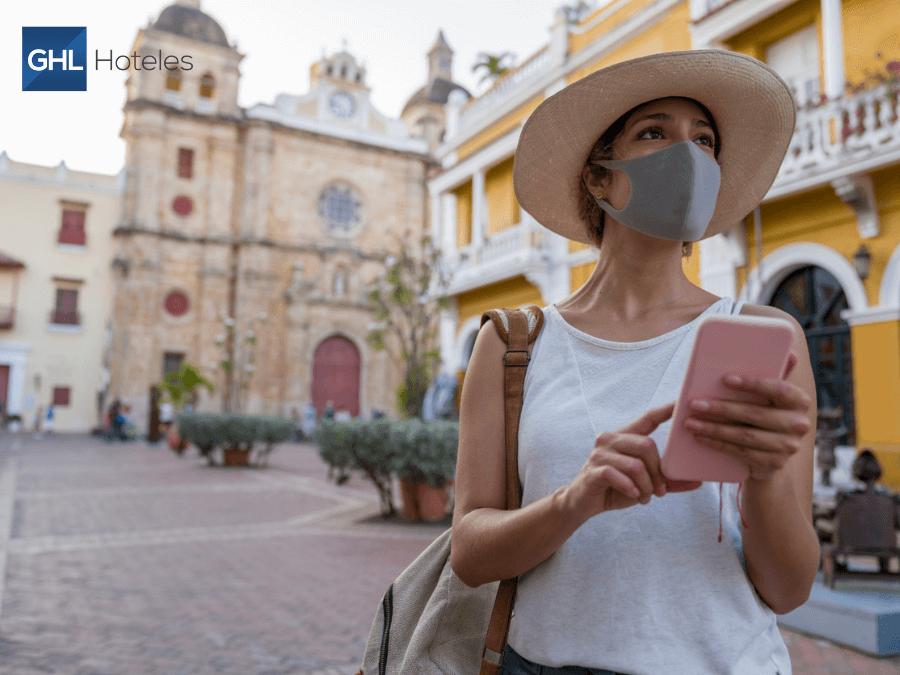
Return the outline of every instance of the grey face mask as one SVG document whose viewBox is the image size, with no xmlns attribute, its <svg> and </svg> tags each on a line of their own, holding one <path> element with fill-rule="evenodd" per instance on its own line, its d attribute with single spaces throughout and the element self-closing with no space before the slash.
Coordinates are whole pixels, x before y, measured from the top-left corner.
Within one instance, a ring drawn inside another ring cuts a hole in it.
<svg viewBox="0 0 900 675">
<path fill-rule="evenodd" d="M 620 169 L 628 175 L 631 185 L 631 196 L 623 209 L 616 209 L 604 200 L 594 197 L 600 207 L 619 222 L 650 236 L 679 241 L 697 241 L 703 236 L 715 210 L 720 184 L 720 168 L 717 162 L 692 141 L 682 141 L 648 155 L 624 160 L 602 160 L 595 163 L 610 169 Z"/>
</svg>

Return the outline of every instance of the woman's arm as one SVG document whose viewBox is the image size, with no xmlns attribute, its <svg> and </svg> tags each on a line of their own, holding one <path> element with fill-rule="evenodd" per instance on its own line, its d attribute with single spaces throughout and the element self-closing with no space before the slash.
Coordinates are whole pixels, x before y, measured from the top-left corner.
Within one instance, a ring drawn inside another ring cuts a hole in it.
<svg viewBox="0 0 900 675">
<path fill-rule="evenodd" d="M 521 509 L 506 510 L 505 494 L 506 468 L 503 370 L 502 357 L 507 347 L 490 321 L 479 330 L 469 363 L 461 394 L 459 424 L 460 433 L 455 485 L 455 503 L 452 528 L 451 565 L 454 572 L 467 586 L 476 587 L 489 582 L 518 576 L 537 566 L 552 555 L 584 521 L 571 507 L 565 486 Z"/>
<path fill-rule="evenodd" d="M 807 602 L 819 566 L 820 546 L 812 518 L 813 454 L 817 419 L 816 392 L 805 335 L 802 328 L 792 317 L 777 309 L 751 307 L 751 312 L 790 320 L 794 328 L 793 352 L 798 360 L 785 381 L 795 389 L 786 393 L 788 402 L 792 393 L 805 393 L 805 408 L 801 405 L 794 407 L 795 412 L 806 417 L 807 424 L 804 431 L 798 426 L 788 442 L 796 444 L 788 447 L 796 450 L 781 468 L 767 478 L 746 480 L 743 498 L 749 528 L 743 530 L 743 543 L 749 575 L 760 595 L 776 613 L 784 614 Z"/>
<path fill-rule="evenodd" d="M 806 602 L 819 566 L 820 548 L 812 517 L 813 456 L 816 421 L 816 392 L 804 332 L 793 318 L 776 308 L 751 305 L 742 313 L 786 319 L 794 326 L 793 354 L 794 366 L 785 380 L 747 381 L 734 388 L 762 394 L 773 402 L 766 407 L 743 404 L 724 404 L 712 401 L 709 410 L 691 412 L 705 426 L 693 430 L 711 446 L 743 458 L 751 463 L 751 477 L 745 481 L 741 499 L 748 528 L 741 528 L 748 575 L 762 599 L 779 615 L 789 612 Z"/>
</svg>

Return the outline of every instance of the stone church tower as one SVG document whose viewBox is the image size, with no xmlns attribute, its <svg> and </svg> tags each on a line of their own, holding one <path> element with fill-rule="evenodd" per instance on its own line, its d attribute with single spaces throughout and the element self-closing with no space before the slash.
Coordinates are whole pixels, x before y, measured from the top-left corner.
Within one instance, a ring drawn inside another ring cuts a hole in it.
<svg viewBox="0 0 900 675">
<path fill-rule="evenodd" d="M 468 99 L 472 96 L 465 88 L 453 81 L 452 73 L 453 59 L 453 51 L 447 42 L 442 30 L 439 30 L 434 43 L 427 54 L 428 72 L 426 84 L 414 92 L 401 111 L 401 117 L 415 134 L 425 138 L 431 151 L 435 149 L 443 139 L 446 123 L 445 107 L 451 92 L 459 89 Z"/>
<path fill-rule="evenodd" d="M 190 55 L 193 68 L 175 71 L 143 70 L 129 73 L 121 134 L 126 143 L 126 183 L 120 224 L 116 230 L 116 282 L 113 321 L 110 395 L 130 403 L 140 427 L 148 415 L 150 387 L 184 361 L 196 366 L 216 385 L 216 393 L 202 396 L 198 408 L 286 415 L 312 401 L 320 414 L 329 400 L 336 409 L 367 417 L 377 408 L 392 414 L 402 369 L 383 352 L 373 351 L 364 340 L 372 319 L 365 292 L 382 268 L 382 260 L 407 230 L 416 236 L 428 231 L 425 176 L 431 165 L 426 139 L 413 137 L 403 121 L 387 118 L 372 105 L 364 66 L 344 48 L 311 64 L 309 92 L 279 94 L 273 103 L 241 108 L 237 101 L 242 56 L 221 27 L 196 1 L 178 0 L 138 33 L 133 47 L 141 54 Z"/>
</svg>

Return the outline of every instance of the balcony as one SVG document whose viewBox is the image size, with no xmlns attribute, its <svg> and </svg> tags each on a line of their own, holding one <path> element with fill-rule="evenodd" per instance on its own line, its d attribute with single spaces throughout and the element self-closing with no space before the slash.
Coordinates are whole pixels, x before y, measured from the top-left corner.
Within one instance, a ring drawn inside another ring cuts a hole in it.
<svg viewBox="0 0 900 675">
<path fill-rule="evenodd" d="M 59 326 L 81 326 L 81 318 L 79 312 L 76 310 L 71 310 L 53 309 L 50 314 L 50 323 Z"/>
<path fill-rule="evenodd" d="M 709 48 L 756 24 L 774 13 L 795 2 L 795 0 L 691 0 L 691 21 L 690 25 L 693 48 Z"/>
<path fill-rule="evenodd" d="M 10 330 L 14 327 L 15 319 L 15 308 L 12 306 L 8 306 L 0 305 L 0 330 Z"/>
<path fill-rule="evenodd" d="M 700 0 L 692 3 L 695 6 L 693 11 L 697 14 L 691 18 L 698 22 L 702 21 L 725 6 L 740 0 Z"/>
<path fill-rule="evenodd" d="M 451 295 L 520 275 L 530 276 L 545 271 L 552 262 L 552 233 L 527 216 L 525 220 L 513 226 L 486 237 L 482 245 L 473 243 L 445 257 L 447 265 L 451 272 L 449 291 Z"/>
<path fill-rule="evenodd" d="M 469 101 L 463 108 L 460 115 L 459 128 L 466 129 L 477 125 L 489 117 L 496 114 L 498 109 L 508 100 L 528 89 L 528 83 L 550 69 L 553 64 L 553 55 L 547 46 L 536 52 L 520 65 L 516 66 L 497 80 L 485 93 L 476 98 Z"/>
<path fill-rule="evenodd" d="M 771 199 L 802 190 L 853 174 L 870 171 L 882 166 L 900 161 L 900 107 L 898 103 L 898 88 L 890 89 L 888 85 L 881 85 L 871 89 L 830 100 L 818 107 L 798 111 L 796 129 L 781 167 L 767 198 Z"/>
</svg>

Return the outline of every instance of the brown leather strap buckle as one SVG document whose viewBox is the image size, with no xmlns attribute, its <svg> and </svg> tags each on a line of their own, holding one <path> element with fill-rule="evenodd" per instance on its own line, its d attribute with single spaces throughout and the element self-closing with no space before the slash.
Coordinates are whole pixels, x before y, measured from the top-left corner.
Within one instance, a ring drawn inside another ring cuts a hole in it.
<svg viewBox="0 0 900 675">
<path fill-rule="evenodd" d="M 483 650 L 483 660 L 484 660 L 493 665 L 499 666 L 501 664 L 502 654 L 495 651 L 485 646 Z"/>
<path fill-rule="evenodd" d="M 517 366 L 522 367 L 527 366 L 530 360 L 530 355 L 528 350 L 507 350 L 504 355 L 503 360 L 505 366 Z M 511 363 L 510 359 L 511 355 L 513 358 Z"/>
</svg>

